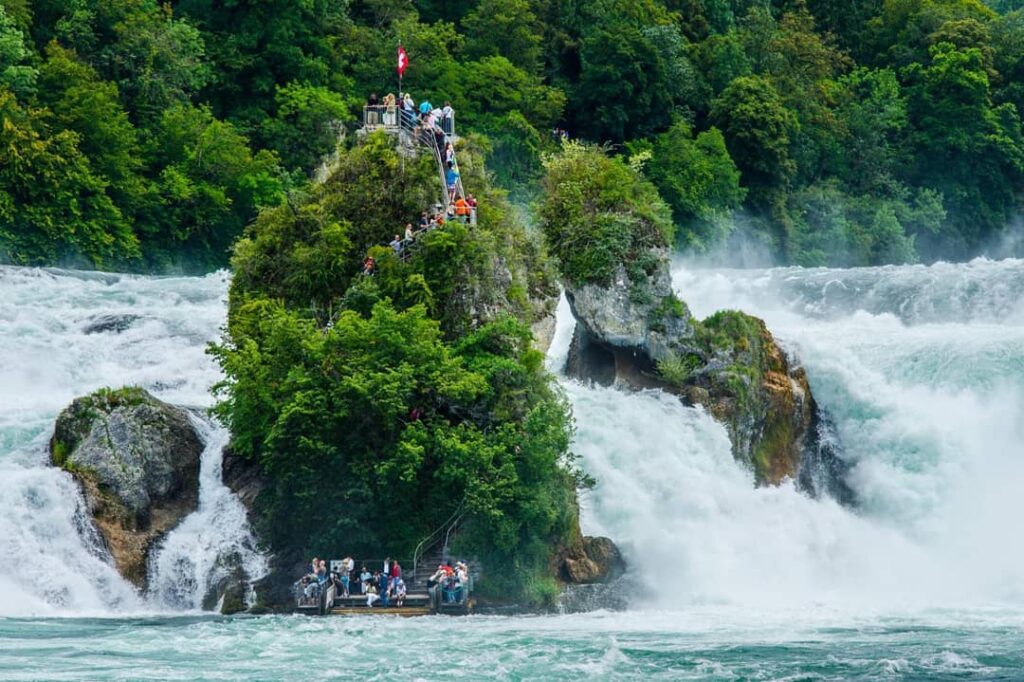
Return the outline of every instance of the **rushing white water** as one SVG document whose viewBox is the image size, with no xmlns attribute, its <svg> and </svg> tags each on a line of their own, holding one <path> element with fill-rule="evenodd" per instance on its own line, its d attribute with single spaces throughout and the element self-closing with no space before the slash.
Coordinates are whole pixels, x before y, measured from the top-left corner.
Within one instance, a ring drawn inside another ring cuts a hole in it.
<svg viewBox="0 0 1024 682">
<path fill-rule="evenodd" d="M 1024 448 L 1024 261 L 976 262 L 969 264 L 847 270 L 700 271 L 677 266 L 674 280 L 681 295 L 701 317 L 721 308 L 740 308 L 764 317 L 777 336 L 806 366 L 818 400 L 832 415 L 853 468 L 849 479 L 861 505 L 855 509 L 807 498 L 792 488 L 755 489 L 750 473 L 733 461 L 725 432 L 711 417 L 657 393 L 630 394 L 564 382 L 579 425 L 575 448 L 599 486 L 583 496 L 585 530 L 619 540 L 652 603 L 659 607 L 913 609 L 931 606 L 1021 606 L 1024 601 L 1024 549 L 1014 526 L 1024 515 Z M 226 435 L 221 428 L 207 424 L 200 509 L 168 537 L 151 564 L 154 595 L 144 601 L 116 575 L 89 531 L 71 478 L 45 465 L 45 444 L 55 415 L 72 398 L 104 385 L 139 384 L 170 402 L 204 407 L 219 373 L 204 351 L 223 323 L 227 277 L 145 278 L 0 267 L 0 506 L 0 589 L 5 596 L 0 613 L 104 613 L 160 607 L 192 609 L 225 571 L 224 557 L 237 551 L 251 573 L 262 567 L 236 500 L 219 483 L 219 449 Z M 557 369 L 564 363 L 572 321 L 564 305 L 548 365 Z M 138 316 L 122 331 L 84 332 L 100 313 Z"/>
<path fill-rule="evenodd" d="M 205 352 L 207 343 L 217 338 L 224 318 L 227 277 L 221 273 L 201 278 L 153 278 L 35 269 L 0 267 L 0 558 L 0 616 L 32 614 L 75 615 L 194 605 L 201 595 L 188 599 L 184 564 L 193 561 L 192 582 L 197 591 L 218 577 L 212 569 L 222 546 L 228 552 L 238 548 L 247 566 L 259 569 L 241 507 L 219 482 L 220 450 L 226 436 L 221 428 L 203 425 L 208 446 L 202 461 L 201 508 L 168 536 L 155 575 L 158 599 L 144 599 L 114 571 L 87 519 L 82 500 L 71 477 L 47 464 L 47 443 L 57 413 L 75 397 L 104 386 L 140 385 L 170 403 L 199 407 L 210 405 L 210 387 L 219 377 L 218 369 Z M 92 330 L 98 321 L 121 317 L 123 329 Z M 234 546 L 224 536 L 237 532 Z"/>
<path fill-rule="evenodd" d="M 249 526 L 245 509 L 239 500 L 222 482 L 222 452 L 230 436 L 226 430 L 218 425 L 196 419 L 196 424 L 207 441 L 201 460 L 199 505 L 197 511 L 187 517 L 170 533 L 150 559 L 149 591 L 161 604 L 178 609 L 201 609 L 204 596 L 219 581 L 229 577 L 233 567 L 237 565 L 251 579 L 262 577 L 268 572 L 267 559 L 257 548 L 256 540 Z"/>
<path fill-rule="evenodd" d="M 972 264 L 854 270 L 697 271 L 678 266 L 674 278 L 677 290 L 700 318 L 722 308 L 739 308 L 765 318 L 776 335 L 806 365 L 816 397 L 834 417 L 852 469 L 849 481 L 862 504 L 856 511 L 802 496 L 791 487 L 754 489 L 750 473 L 732 461 L 725 431 L 702 411 L 682 408 L 677 401 L 657 393 L 629 394 L 566 383 L 580 429 L 576 448 L 599 487 L 584 498 L 587 530 L 618 538 L 658 605 L 731 604 L 750 607 L 817 606 L 860 610 L 972 605 L 1024 605 L 1024 547 L 1016 526 L 1024 516 L 1024 356 L 1024 318 L 1021 314 L 1024 261 L 976 262 Z M 567 336 L 564 314 L 551 361 L 560 366 Z M 671 566 L 670 576 L 648 569 Z"/>
</svg>

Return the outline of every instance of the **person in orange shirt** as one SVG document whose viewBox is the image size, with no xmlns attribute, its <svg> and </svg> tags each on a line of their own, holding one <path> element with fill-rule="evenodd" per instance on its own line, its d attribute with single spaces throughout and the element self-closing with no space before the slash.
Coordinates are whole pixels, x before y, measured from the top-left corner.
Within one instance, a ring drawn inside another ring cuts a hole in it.
<svg viewBox="0 0 1024 682">
<path fill-rule="evenodd" d="M 454 201 L 455 211 L 457 216 L 461 222 L 466 223 L 469 221 L 470 211 L 470 207 L 468 203 L 464 198 L 460 196 Z"/>
</svg>

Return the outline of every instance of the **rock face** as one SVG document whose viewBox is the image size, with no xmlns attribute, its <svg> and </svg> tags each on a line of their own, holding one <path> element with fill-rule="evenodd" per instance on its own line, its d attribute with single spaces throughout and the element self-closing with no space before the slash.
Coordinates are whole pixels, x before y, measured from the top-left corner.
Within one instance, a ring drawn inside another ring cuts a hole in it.
<svg viewBox="0 0 1024 682">
<path fill-rule="evenodd" d="M 89 319 L 83 329 L 83 334 L 112 333 L 120 333 L 125 331 L 131 327 L 136 321 L 140 319 L 140 315 L 130 314 L 105 314 L 93 316 Z"/>
<path fill-rule="evenodd" d="M 613 541 L 605 537 L 583 537 L 580 543 L 562 552 L 559 558 L 559 576 L 564 583 L 582 585 L 609 582 L 621 576 L 625 571 L 625 563 L 618 548 Z"/>
<path fill-rule="evenodd" d="M 633 283 L 624 266 L 618 267 L 610 287 L 591 283 L 568 287 L 566 293 L 574 314 L 590 340 L 609 350 L 617 351 L 626 358 L 635 358 L 658 362 L 676 353 L 693 352 L 696 347 L 694 341 L 696 333 L 689 311 L 673 296 L 666 252 L 654 251 L 658 260 L 667 265 L 658 268 L 645 282 Z"/>
<path fill-rule="evenodd" d="M 141 388 L 126 388 L 118 390 L 105 389 L 76 400 L 59 415 L 50 448 L 52 462 L 72 474 L 81 485 L 93 519 L 121 574 L 140 587 L 145 587 L 147 555 L 151 547 L 183 518 L 196 509 L 198 502 L 199 470 L 203 444 L 185 411 L 157 400 Z"/>
<path fill-rule="evenodd" d="M 571 377 L 635 389 L 660 388 L 678 395 L 688 406 L 700 405 L 728 428 L 735 458 L 751 466 L 759 484 L 777 485 L 788 478 L 805 485 L 811 478 L 801 473 L 806 461 L 814 460 L 816 470 L 845 474 L 840 460 L 821 465 L 822 451 L 818 443 L 819 414 L 804 370 L 787 357 L 761 320 L 735 311 L 722 312 L 698 322 L 672 292 L 667 253 L 652 252 L 659 264 L 643 281 L 632 281 L 625 268 L 621 266 L 609 286 L 567 284 L 566 294 L 578 323 L 566 370 Z M 846 491 L 840 480 L 822 487 Z"/>
</svg>

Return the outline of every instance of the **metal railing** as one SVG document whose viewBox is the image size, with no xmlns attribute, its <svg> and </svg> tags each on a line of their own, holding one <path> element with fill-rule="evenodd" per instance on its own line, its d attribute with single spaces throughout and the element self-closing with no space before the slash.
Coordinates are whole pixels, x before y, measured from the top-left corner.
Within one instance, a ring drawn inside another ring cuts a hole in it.
<svg viewBox="0 0 1024 682">
<path fill-rule="evenodd" d="M 450 517 L 430 534 L 421 540 L 414 551 L 413 560 L 412 573 L 415 578 L 419 564 L 425 553 L 434 547 L 440 539 L 442 534 L 444 534 L 443 552 L 447 554 L 447 543 L 453 528 L 460 523 L 465 512 L 465 497 L 463 499 Z"/>
<path fill-rule="evenodd" d="M 418 112 L 406 110 L 402 105 L 397 103 L 393 105 L 365 105 L 363 109 L 363 124 L 365 128 L 372 129 L 380 128 L 395 129 L 406 127 L 409 119 L 414 121 L 414 126 L 420 124 L 421 116 Z M 455 112 L 448 116 L 441 116 L 440 121 L 441 129 L 447 137 L 455 138 Z"/>
</svg>

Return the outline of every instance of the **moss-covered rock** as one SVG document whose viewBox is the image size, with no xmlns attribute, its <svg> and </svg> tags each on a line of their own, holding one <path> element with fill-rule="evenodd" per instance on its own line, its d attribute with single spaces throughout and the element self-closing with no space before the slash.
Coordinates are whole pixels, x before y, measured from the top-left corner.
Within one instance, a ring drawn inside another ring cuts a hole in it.
<svg viewBox="0 0 1024 682">
<path fill-rule="evenodd" d="M 51 462 L 72 475 L 81 485 L 94 522 L 122 575 L 140 587 L 145 586 L 146 560 L 150 548 L 185 516 L 195 510 L 198 502 L 199 463 L 203 444 L 185 411 L 157 400 L 140 388 L 129 387 L 116 390 L 104 389 L 76 400 L 59 415 L 50 444 Z"/>
</svg>

